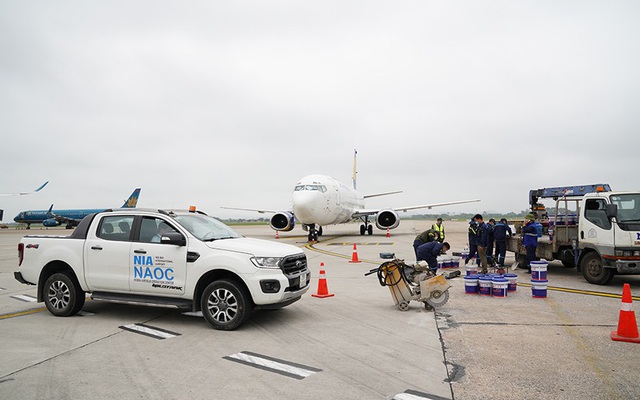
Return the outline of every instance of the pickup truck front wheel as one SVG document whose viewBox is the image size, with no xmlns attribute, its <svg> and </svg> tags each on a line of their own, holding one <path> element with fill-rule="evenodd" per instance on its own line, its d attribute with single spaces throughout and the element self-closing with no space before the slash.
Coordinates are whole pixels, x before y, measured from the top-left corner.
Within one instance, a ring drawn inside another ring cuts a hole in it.
<svg viewBox="0 0 640 400">
<path fill-rule="evenodd" d="M 52 275 L 45 281 L 44 288 L 44 301 L 46 306 L 50 313 L 56 316 L 64 317 L 73 315 L 80 311 L 84 305 L 85 301 L 85 297 L 84 293 L 76 284 L 73 278 L 64 272 L 59 272 Z"/>
<path fill-rule="evenodd" d="M 606 285 L 612 280 L 614 275 L 612 270 L 604 267 L 599 255 L 594 252 L 590 252 L 583 257 L 580 264 L 582 275 L 589 283 L 601 285 Z"/>
<path fill-rule="evenodd" d="M 234 330 L 243 324 L 250 314 L 250 308 L 251 300 L 245 289 L 235 282 L 231 280 L 222 279 L 211 283 L 205 288 L 201 298 L 201 307 L 204 317 L 209 324 L 216 329 L 221 330 Z"/>
</svg>

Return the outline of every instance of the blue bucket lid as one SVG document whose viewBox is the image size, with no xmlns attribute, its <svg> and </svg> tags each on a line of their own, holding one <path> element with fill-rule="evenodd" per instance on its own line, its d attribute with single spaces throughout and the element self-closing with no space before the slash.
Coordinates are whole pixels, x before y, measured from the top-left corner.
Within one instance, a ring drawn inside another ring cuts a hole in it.
<svg viewBox="0 0 640 400">
<path fill-rule="evenodd" d="M 507 274 L 502 275 L 506 278 L 517 278 L 517 276 L 519 275 L 510 273 L 508 274 Z"/>
<path fill-rule="evenodd" d="M 532 286 L 534 284 L 547 284 L 548 282 L 548 280 L 544 279 L 546 280 L 533 280 L 532 278 L 531 282 Z"/>
<path fill-rule="evenodd" d="M 494 282 L 503 283 L 507 283 L 508 281 L 508 279 L 501 277 L 495 277 L 491 280 Z"/>
</svg>

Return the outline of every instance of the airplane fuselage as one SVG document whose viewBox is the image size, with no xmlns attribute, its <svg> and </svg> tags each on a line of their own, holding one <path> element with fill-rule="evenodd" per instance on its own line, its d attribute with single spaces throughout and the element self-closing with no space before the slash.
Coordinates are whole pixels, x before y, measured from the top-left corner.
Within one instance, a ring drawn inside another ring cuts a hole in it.
<svg viewBox="0 0 640 400">
<path fill-rule="evenodd" d="M 344 223 L 350 221 L 354 212 L 364 208 L 364 199 L 363 195 L 334 178 L 324 175 L 310 175 L 302 178 L 296 185 L 292 197 L 292 209 L 295 216 L 301 224 L 323 226 Z"/>
<path fill-rule="evenodd" d="M 43 223 L 48 220 L 52 220 L 54 215 L 74 220 L 80 220 L 90 214 L 104 211 L 106 209 L 83 209 L 57 210 L 32 210 L 20 212 L 13 220 L 17 223 L 36 224 Z"/>
</svg>

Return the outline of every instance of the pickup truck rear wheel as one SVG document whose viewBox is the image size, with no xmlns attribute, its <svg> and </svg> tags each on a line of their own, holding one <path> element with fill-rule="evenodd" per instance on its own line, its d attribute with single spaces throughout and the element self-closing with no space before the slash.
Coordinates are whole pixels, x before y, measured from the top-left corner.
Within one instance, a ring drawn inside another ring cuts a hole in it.
<svg viewBox="0 0 640 400">
<path fill-rule="evenodd" d="M 580 263 L 581 271 L 583 276 L 589 283 L 603 285 L 609 284 L 614 275 L 612 270 L 604 267 L 601 259 L 598 254 L 594 252 L 590 252 L 584 256 Z"/>
<path fill-rule="evenodd" d="M 239 327 L 246 321 L 250 314 L 251 308 L 251 299 L 244 288 L 234 281 L 225 279 L 211 282 L 205 289 L 201 298 L 201 307 L 205 320 L 214 328 L 220 330 L 233 330 Z"/>
<path fill-rule="evenodd" d="M 52 275 L 45 281 L 44 288 L 44 301 L 46 306 L 50 313 L 56 316 L 67 317 L 75 314 L 81 310 L 85 302 L 85 297 L 84 293 L 69 274 L 65 272 L 60 272 Z"/>
</svg>

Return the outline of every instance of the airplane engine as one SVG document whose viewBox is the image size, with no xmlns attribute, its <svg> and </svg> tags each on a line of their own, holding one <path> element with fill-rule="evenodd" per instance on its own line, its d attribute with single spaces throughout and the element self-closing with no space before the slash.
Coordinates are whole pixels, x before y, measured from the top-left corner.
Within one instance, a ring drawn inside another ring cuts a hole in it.
<svg viewBox="0 0 640 400">
<path fill-rule="evenodd" d="M 391 210 L 383 210 L 378 213 L 376 220 L 376 224 L 377 228 L 383 230 L 388 228 L 391 229 L 398 227 L 400 220 L 399 215 L 395 211 Z"/>
<path fill-rule="evenodd" d="M 294 228 L 295 224 L 295 219 L 293 214 L 285 211 L 286 212 L 279 212 L 274 215 L 273 216 L 270 221 L 270 225 L 273 230 L 286 232 L 290 231 Z"/>
<path fill-rule="evenodd" d="M 48 227 L 55 227 L 60 225 L 60 222 L 54 219 L 47 219 L 42 222 L 43 226 Z"/>
</svg>

